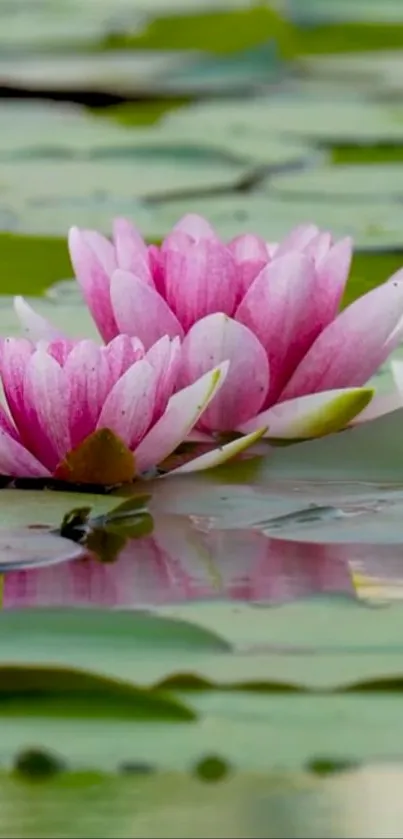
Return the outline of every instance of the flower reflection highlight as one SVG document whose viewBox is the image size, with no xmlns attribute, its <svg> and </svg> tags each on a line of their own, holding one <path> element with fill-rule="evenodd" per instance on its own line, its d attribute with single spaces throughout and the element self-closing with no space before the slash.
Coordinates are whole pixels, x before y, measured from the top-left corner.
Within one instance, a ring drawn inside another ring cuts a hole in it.
<svg viewBox="0 0 403 839">
<path fill-rule="evenodd" d="M 402 567 L 397 554 L 398 546 L 390 545 L 317 544 L 272 538 L 255 529 L 209 529 L 209 519 L 169 515 L 157 517 L 152 535 L 128 540 L 114 563 L 102 563 L 93 554 L 72 563 L 21 571 L 12 571 L 5 576 L 3 588 L 3 608 L 16 608 L 52 606 L 99 606 L 109 608 L 134 608 L 199 599 L 229 599 L 249 602 L 280 603 L 321 594 L 343 594 L 351 597 L 379 595 L 379 581 L 388 575 L 390 586 L 401 591 Z"/>
</svg>

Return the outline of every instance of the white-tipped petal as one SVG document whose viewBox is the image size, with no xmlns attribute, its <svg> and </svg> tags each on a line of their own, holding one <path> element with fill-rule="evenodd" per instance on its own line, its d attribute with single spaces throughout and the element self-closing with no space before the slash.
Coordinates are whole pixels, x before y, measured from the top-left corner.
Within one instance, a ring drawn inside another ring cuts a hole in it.
<svg viewBox="0 0 403 839">
<path fill-rule="evenodd" d="M 163 415 L 150 430 L 134 452 L 138 472 L 144 472 L 166 459 L 186 438 L 211 400 L 218 391 L 224 381 L 229 365 L 225 362 L 216 368 L 210 371 L 192 384 L 173 395 L 170 399 Z"/>
<path fill-rule="evenodd" d="M 252 446 L 262 438 L 267 432 L 267 428 L 263 427 L 249 434 L 228 443 L 219 448 L 215 449 L 200 456 L 173 470 L 166 474 L 173 475 L 182 474 L 205 470 L 219 466 L 232 459 Z"/>
<path fill-rule="evenodd" d="M 21 295 L 14 298 L 14 309 L 23 331 L 27 338 L 35 342 L 43 340 L 47 341 L 64 340 L 67 336 L 55 327 L 45 318 L 36 312 Z"/>
</svg>

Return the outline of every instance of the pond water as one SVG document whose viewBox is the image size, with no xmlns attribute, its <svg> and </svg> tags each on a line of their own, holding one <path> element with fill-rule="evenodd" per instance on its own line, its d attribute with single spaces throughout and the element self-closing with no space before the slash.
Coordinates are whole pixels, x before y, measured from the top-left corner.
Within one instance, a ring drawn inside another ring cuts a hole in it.
<svg viewBox="0 0 403 839">
<path fill-rule="evenodd" d="M 4 481 L 0 493 L 0 712 L 3 732 L 0 750 L 0 836 L 20 836 L 302 837 L 398 837 L 403 828 L 398 786 L 402 781 L 403 598 L 403 409 L 349 431 L 294 446 L 258 449 L 251 457 L 196 476 L 159 477 L 111 495 Z M 39 312 L 74 337 L 98 337 L 74 283 L 66 245 L 66 233 L 72 224 L 110 233 L 114 215 L 131 217 L 149 242 L 158 242 L 182 214 L 203 213 L 226 240 L 247 231 L 276 242 L 298 224 L 313 222 L 339 236 L 353 235 L 356 249 L 343 307 L 403 267 L 403 11 L 401 0 L 298 0 L 251 3 L 245 0 L 0 0 L 0 334 L 19 334 L 11 295 L 23 293 Z M 392 379 L 389 361 L 374 377 L 373 386 L 385 393 Z M 123 515 L 114 513 L 117 504 L 145 493 L 149 496 Z M 89 506 L 79 526 L 66 526 L 66 513 Z"/>
</svg>

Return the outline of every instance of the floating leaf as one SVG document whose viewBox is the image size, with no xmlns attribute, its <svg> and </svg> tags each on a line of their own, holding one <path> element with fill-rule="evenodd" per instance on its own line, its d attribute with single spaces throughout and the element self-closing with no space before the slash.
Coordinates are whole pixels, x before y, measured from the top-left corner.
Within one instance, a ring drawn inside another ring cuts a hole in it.
<svg viewBox="0 0 403 839">
<path fill-rule="evenodd" d="M 307 198 L 297 201 L 278 195 L 267 195 L 257 192 L 252 194 L 206 197 L 199 196 L 192 199 L 177 201 L 165 201 L 158 207 L 158 224 L 164 227 L 164 234 L 183 215 L 190 212 L 197 212 L 207 217 L 210 222 L 226 240 L 251 230 L 269 241 L 278 241 L 287 235 L 294 226 L 303 223 L 313 223 L 332 232 L 335 237 L 353 236 L 356 249 L 374 252 L 378 250 L 402 250 L 402 239 L 403 209 L 391 200 L 383 203 L 364 200 L 348 204 L 334 201 L 332 197 L 325 199 Z"/>
<path fill-rule="evenodd" d="M 190 149 L 179 158 L 168 151 L 143 149 L 130 151 L 127 155 L 112 154 L 106 159 L 65 159 L 62 167 L 57 159 L 48 161 L 28 158 L 0 163 L 0 221 L 2 229 L 10 232 L 65 235 L 73 219 L 78 226 L 90 226 L 110 233 L 111 218 L 118 214 L 131 216 L 148 237 L 158 233 L 158 217 L 153 208 L 145 203 L 149 198 L 160 199 L 208 191 L 221 191 L 235 188 L 250 176 L 250 163 L 232 159 L 225 160 L 222 155 L 201 147 L 199 152 Z"/>
<path fill-rule="evenodd" d="M 11 570 L 33 568 L 52 565 L 56 563 L 71 561 L 85 556 L 85 550 L 78 545 L 73 545 L 71 541 L 45 529 L 38 529 L 26 527 L 17 529 L 5 528 L 0 528 L 0 574 Z"/>
<path fill-rule="evenodd" d="M 303 200 L 317 201 L 319 210 L 321 202 L 337 201 L 342 202 L 343 209 L 356 203 L 360 207 L 363 200 L 384 201 L 403 201 L 403 164 L 395 163 L 386 163 L 375 165 L 341 165 L 337 167 L 327 167 L 319 168 L 315 171 L 278 175 L 271 180 L 268 187 L 270 191 L 294 201 Z"/>
<path fill-rule="evenodd" d="M 76 483 L 110 486 L 131 482 L 135 475 L 135 465 L 133 455 L 123 442 L 110 429 L 99 429 L 89 436 L 78 446 L 67 454 L 63 462 L 58 466 L 55 475 L 59 479 Z"/>
</svg>

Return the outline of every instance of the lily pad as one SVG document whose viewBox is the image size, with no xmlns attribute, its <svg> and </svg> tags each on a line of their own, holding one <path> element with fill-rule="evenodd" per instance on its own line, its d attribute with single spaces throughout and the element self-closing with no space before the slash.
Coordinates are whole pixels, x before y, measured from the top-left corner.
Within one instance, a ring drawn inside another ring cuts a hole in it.
<svg viewBox="0 0 403 839">
<path fill-rule="evenodd" d="M 46 160 L 70 158 L 111 157 L 134 152 L 138 145 L 137 133 L 115 124 L 110 120 L 101 120 L 91 116 L 81 108 L 72 104 L 40 103 L 27 100 L 5 101 L 0 105 L 0 158 L 6 159 L 35 157 Z"/>
<path fill-rule="evenodd" d="M 286 141 L 275 133 L 269 136 L 262 129 L 246 124 L 238 130 L 233 130 L 231 123 L 227 125 L 218 123 L 211 132 L 202 131 L 198 120 L 194 123 L 191 118 L 175 120 L 174 115 L 169 115 L 153 129 L 141 129 L 131 133 L 131 141 L 134 147 L 150 149 L 168 153 L 176 153 L 178 157 L 191 153 L 191 150 L 208 152 L 222 155 L 224 159 L 228 158 L 274 168 L 307 164 L 319 159 L 317 152 L 304 142 Z"/>
<path fill-rule="evenodd" d="M 235 7 L 227 8 L 227 0 L 211 7 L 212 0 L 208 0 L 207 6 L 203 9 L 192 8 L 190 12 L 188 3 L 181 13 L 175 15 L 175 6 L 170 5 L 166 15 L 148 21 L 141 32 L 133 34 L 127 33 L 126 37 L 120 39 L 120 45 L 137 49 L 180 49 L 184 50 L 195 49 L 214 54 L 226 54 L 248 49 L 267 42 L 271 39 L 275 40 L 282 54 L 288 55 L 293 42 L 293 29 L 285 18 L 277 9 L 267 4 L 255 5 L 238 1 Z"/>
<path fill-rule="evenodd" d="M 0 496 L 1 509 L 6 527 L 31 526 L 60 527 L 65 514 L 75 507 L 88 506 L 92 508 L 92 515 L 97 516 L 105 515 L 116 507 L 116 497 L 91 493 L 82 494 L 77 492 L 67 492 L 47 490 L 32 490 L 0 489 Z"/>
<path fill-rule="evenodd" d="M 347 0 L 306 0 L 303 6 L 296 0 L 290 0 L 289 9 L 292 17 L 299 22 L 308 23 L 321 23 L 326 20 L 331 23 L 352 21 L 356 22 L 365 21 L 376 23 L 390 22 L 395 23 L 403 22 L 403 12 L 399 0 L 384 0 L 381 6 L 376 0 L 355 0 L 353 5 Z"/>
<path fill-rule="evenodd" d="M 45 95 L 46 91 L 71 92 L 86 91 L 93 93 L 115 94 L 122 97 L 140 93 L 150 89 L 164 87 L 164 80 L 173 71 L 189 63 L 190 58 L 172 51 L 110 51 L 104 53 L 42 52 L 24 57 L 22 61 L 12 57 L 0 59 L 0 77 L 4 85 L 28 91 L 41 90 Z"/>
<path fill-rule="evenodd" d="M 295 95 L 282 98 L 257 97 L 248 101 L 237 100 L 226 103 L 213 102 L 197 105 L 171 117 L 178 126 L 189 121 L 200 127 L 201 132 L 206 132 L 209 126 L 220 132 L 226 125 L 229 131 L 239 132 L 248 127 L 250 131 L 256 129 L 261 136 L 265 133 L 268 139 L 273 133 L 293 139 L 308 140 L 320 146 L 330 146 L 343 143 L 352 143 L 366 145 L 382 143 L 403 143 L 403 127 L 402 110 L 398 108 L 364 101 L 356 102 L 348 98 L 344 101 L 313 98 L 311 102 L 306 99 L 301 100 Z"/>
<path fill-rule="evenodd" d="M 17 0 L 11 3 L 6 0 L 0 0 L 0 42 L 3 49 L 24 49 L 49 45 L 53 48 L 71 43 L 77 44 L 95 42 L 117 26 L 124 28 L 124 24 L 130 20 L 133 27 L 142 22 L 142 18 L 129 0 L 98 0 L 96 7 L 92 1 L 64 0 L 62 7 L 56 0 L 39 0 L 27 3 L 22 0 Z"/>
<path fill-rule="evenodd" d="M 356 90 L 364 90 L 371 95 L 378 98 L 387 96 L 392 98 L 395 93 L 398 100 L 400 89 L 400 80 L 403 61 L 403 54 L 400 49 L 384 51 L 346 52 L 341 56 L 335 55 L 305 56 L 298 59 L 299 64 L 310 77 L 320 79 L 326 82 L 354 85 Z"/>
<path fill-rule="evenodd" d="M 264 195 L 260 193 L 249 195 L 218 196 L 206 198 L 198 197 L 189 200 L 163 202 L 158 209 L 158 223 L 161 228 L 168 229 L 183 215 L 188 212 L 196 212 L 205 215 L 223 237 L 229 239 L 243 232 L 254 232 L 271 241 L 278 241 L 290 232 L 291 228 L 302 223 L 315 223 L 319 226 L 331 230 L 335 236 L 353 235 L 355 246 L 358 250 L 402 250 L 402 230 L 403 216 L 394 203 L 373 203 L 363 199 L 351 206 L 342 202 L 338 203 L 331 198 L 327 201 L 311 199 L 292 201 L 277 195 Z"/>
<path fill-rule="evenodd" d="M 72 223 L 109 231 L 112 218 L 119 213 L 143 219 L 142 229 L 152 231 L 154 214 L 152 209 L 147 209 L 141 199 L 163 197 L 178 193 L 228 189 L 243 180 L 249 171 L 244 165 L 219 159 L 211 155 L 200 156 L 190 153 L 179 162 L 174 155 L 169 156 L 163 153 L 144 152 L 135 154 L 127 159 L 81 161 L 47 162 L 32 160 L 22 160 L 0 164 L 0 220 L 4 229 L 14 232 L 29 232 L 64 235 Z"/>
<path fill-rule="evenodd" d="M 327 167 L 298 173 L 278 175 L 270 180 L 267 186 L 268 191 L 293 200 L 314 201 L 320 206 L 321 202 L 338 201 L 343 202 L 343 212 L 346 206 L 356 203 L 361 207 L 363 200 L 377 202 L 398 201 L 403 203 L 403 164 L 390 164 Z"/>
<path fill-rule="evenodd" d="M 10 528 L 0 527 L 0 574 L 10 570 L 38 568 L 43 566 L 47 567 L 56 563 L 67 562 L 86 556 L 86 550 L 79 545 L 75 545 L 70 541 L 44 529 L 27 528 Z"/>
<path fill-rule="evenodd" d="M 82 558 L 87 555 L 86 549 L 61 536 L 56 533 L 61 524 L 63 517 L 79 499 L 82 505 L 82 496 L 73 493 L 69 494 L 60 492 L 34 491 L 0 489 L 0 507 L 1 511 L 0 534 L 0 574 L 18 569 L 39 568 Z M 90 495 L 86 500 L 98 515 L 108 512 L 114 505 L 114 499 Z"/>
</svg>

